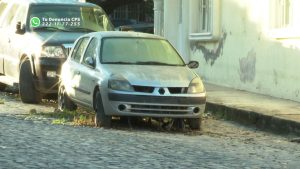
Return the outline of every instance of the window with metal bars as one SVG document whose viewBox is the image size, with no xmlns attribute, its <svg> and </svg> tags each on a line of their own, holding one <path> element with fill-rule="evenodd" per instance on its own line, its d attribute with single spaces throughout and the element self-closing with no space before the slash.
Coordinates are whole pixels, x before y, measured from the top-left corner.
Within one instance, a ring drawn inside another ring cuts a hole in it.
<svg viewBox="0 0 300 169">
<path fill-rule="evenodd" d="M 190 2 L 190 10 L 191 8 L 190 15 L 190 32 L 189 39 L 193 41 L 215 41 L 219 39 L 220 35 L 220 1 L 222 0 L 196 0 Z"/>
<path fill-rule="evenodd" d="M 211 32 L 212 24 L 212 9 L 211 4 L 212 6 L 212 0 L 200 0 L 199 7 L 200 20 L 199 25 L 199 32 L 202 33 L 206 33 Z"/>
<path fill-rule="evenodd" d="M 275 28 L 285 28 L 291 26 L 292 22 L 292 13 L 293 15 L 292 6 L 292 1 L 294 0 L 273 0 L 273 5 L 275 10 L 273 12 L 273 18 L 274 16 L 272 27 Z"/>
</svg>

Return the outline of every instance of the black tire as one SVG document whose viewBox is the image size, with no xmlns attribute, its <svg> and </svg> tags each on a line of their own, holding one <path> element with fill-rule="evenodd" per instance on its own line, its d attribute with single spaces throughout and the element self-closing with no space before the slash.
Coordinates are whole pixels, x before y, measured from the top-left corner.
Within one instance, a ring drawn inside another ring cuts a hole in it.
<svg viewBox="0 0 300 169">
<path fill-rule="evenodd" d="M 200 130 L 201 128 L 201 118 L 196 118 L 192 119 L 187 119 L 189 125 L 191 129 L 196 130 Z"/>
<path fill-rule="evenodd" d="M 96 108 L 95 112 L 96 110 L 95 119 L 95 126 L 97 127 L 101 127 L 110 128 L 111 126 L 111 116 L 109 116 L 105 115 L 103 104 L 100 92 L 98 91 L 97 90 L 96 97 Z"/>
<path fill-rule="evenodd" d="M 41 99 L 41 95 L 40 94 L 36 89 L 34 83 L 31 67 L 30 61 L 29 60 L 25 60 L 21 65 L 20 69 L 19 84 L 19 91 L 22 102 L 27 103 L 40 103 Z"/>
<path fill-rule="evenodd" d="M 4 91 L 7 86 L 7 85 L 0 82 L 0 91 Z"/>
<path fill-rule="evenodd" d="M 185 128 L 185 123 L 184 119 L 180 118 L 175 118 L 177 119 L 174 119 L 173 125 L 176 129 L 180 130 L 184 130 Z"/>
<path fill-rule="evenodd" d="M 77 105 L 69 98 L 65 90 L 64 86 L 61 85 L 59 88 L 58 93 L 58 110 L 62 111 L 66 110 L 71 111 L 75 111 L 77 109 Z"/>
</svg>

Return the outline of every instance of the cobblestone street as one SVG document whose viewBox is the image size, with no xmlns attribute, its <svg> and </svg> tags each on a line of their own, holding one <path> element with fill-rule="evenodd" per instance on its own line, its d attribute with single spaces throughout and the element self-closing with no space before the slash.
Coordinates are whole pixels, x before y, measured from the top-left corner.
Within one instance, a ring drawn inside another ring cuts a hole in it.
<svg viewBox="0 0 300 169">
<path fill-rule="evenodd" d="M 0 0 L 0 169 L 300 169 L 300 76 L 297 72 L 300 66 L 300 22 L 297 18 L 300 14 L 300 0 L 104 0 Z"/>
<path fill-rule="evenodd" d="M 300 164 L 299 160 L 300 156 L 300 151 L 299 144 L 290 142 L 286 138 L 258 131 L 221 120 L 205 120 L 203 126 L 203 130 L 202 134 L 195 134 L 153 131 L 136 128 L 132 129 L 128 128 L 122 129 L 109 129 L 85 127 L 78 127 L 58 125 L 52 125 L 38 121 L 26 120 L 13 115 L 7 115 L 6 105 L 11 103 L 20 104 L 19 109 L 23 109 L 27 106 L 8 98 L 1 93 L 1 98 L 5 98 L 4 104 L 0 104 L 0 111 L 6 111 L 5 115 L 0 113 L 0 168 L 297 168 Z"/>
<path fill-rule="evenodd" d="M 181 134 L 173 134 L 145 131 L 123 131 L 112 129 L 91 128 L 63 126 L 43 124 L 6 117 L 0 116 L 0 160 L 1 168 L 97 168 L 189 168 L 294 168 L 299 165 L 300 149 L 296 144 L 287 142 L 275 137 L 255 138 L 247 140 L 237 138 L 223 137 L 212 137 L 208 135 L 198 136 L 188 136 Z"/>
</svg>

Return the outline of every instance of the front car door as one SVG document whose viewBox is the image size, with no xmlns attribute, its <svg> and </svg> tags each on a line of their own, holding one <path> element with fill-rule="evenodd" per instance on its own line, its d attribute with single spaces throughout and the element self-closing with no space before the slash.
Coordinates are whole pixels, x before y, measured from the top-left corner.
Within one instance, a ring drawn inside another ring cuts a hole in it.
<svg viewBox="0 0 300 169">
<path fill-rule="evenodd" d="M 6 49 L 4 47 L 4 43 L 7 43 L 7 41 L 5 37 L 5 33 L 6 34 L 3 30 L 2 24 L 1 20 L 3 20 L 3 15 L 6 13 L 4 12 L 7 7 L 8 4 L 5 2 L 0 2 L 0 38 L 1 36 L 0 41 L 0 74 L 4 74 L 4 53 Z"/>
<path fill-rule="evenodd" d="M 26 23 L 27 7 L 23 5 L 19 5 L 18 9 L 14 16 L 13 20 L 10 23 L 9 28 L 10 32 L 9 37 L 10 39 L 8 56 L 9 58 L 7 61 L 6 59 L 4 64 L 5 64 L 4 68 L 6 72 L 6 74 L 15 79 L 19 79 L 19 67 L 22 54 L 24 54 L 24 50 L 26 49 L 26 45 L 31 42 L 25 42 L 24 39 L 25 34 L 20 34 L 16 33 L 16 26 L 19 21 L 22 25 Z"/>
<path fill-rule="evenodd" d="M 11 80 L 18 81 L 19 60 L 19 56 L 18 55 L 14 55 L 16 49 L 12 49 L 12 42 L 14 41 L 15 33 L 15 25 L 13 22 L 16 15 L 20 6 L 17 4 L 13 4 L 9 10 L 9 12 L 4 16 L 2 24 L 3 31 L 5 34 L 3 38 L 4 38 L 4 44 L 0 47 L 4 48 L 4 52 L 2 54 L 4 58 L 4 74 L 9 77 L 13 79 Z"/>
</svg>

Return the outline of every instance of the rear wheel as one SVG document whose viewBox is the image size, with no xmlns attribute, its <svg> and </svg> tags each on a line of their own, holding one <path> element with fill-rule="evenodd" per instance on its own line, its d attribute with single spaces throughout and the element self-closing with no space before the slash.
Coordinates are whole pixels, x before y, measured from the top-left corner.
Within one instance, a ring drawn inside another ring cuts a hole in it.
<svg viewBox="0 0 300 169">
<path fill-rule="evenodd" d="M 95 122 L 95 126 L 98 127 L 107 127 L 107 128 L 111 127 L 111 116 L 109 116 L 105 115 L 103 104 L 100 92 L 98 91 L 97 90 L 96 97 L 96 109 Z"/>
<path fill-rule="evenodd" d="M 0 82 L 0 90 L 3 91 L 6 87 L 7 85 Z"/>
<path fill-rule="evenodd" d="M 69 98 L 65 90 L 64 86 L 61 85 L 59 88 L 58 93 L 58 109 L 61 111 L 67 110 L 72 111 L 76 110 L 77 108 L 76 104 Z"/>
<path fill-rule="evenodd" d="M 20 69 L 19 84 L 19 91 L 22 102 L 27 103 L 38 103 L 41 101 L 41 97 L 40 93 L 36 90 L 34 83 L 31 67 L 30 61 L 29 60 L 25 60 L 21 65 Z"/>
<path fill-rule="evenodd" d="M 198 130 L 200 130 L 201 126 L 201 118 L 196 118 L 192 119 L 187 119 L 189 125 L 191 129 Z"/>
</svg>

